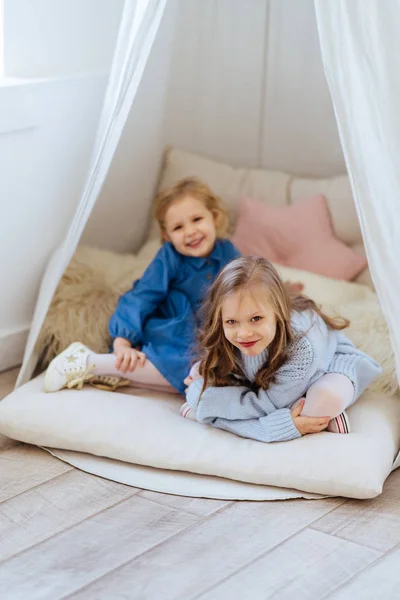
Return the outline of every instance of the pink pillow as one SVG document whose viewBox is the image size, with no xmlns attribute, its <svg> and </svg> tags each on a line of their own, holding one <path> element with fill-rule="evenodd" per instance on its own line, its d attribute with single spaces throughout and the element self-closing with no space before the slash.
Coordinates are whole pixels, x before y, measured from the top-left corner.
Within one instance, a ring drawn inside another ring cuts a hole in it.
<svg viewBox="0 0 400 600">
<path fill-rule="evenodd" d="M 272 206 L 251 198 L 245 198 L 241 201 L 236 231 L 232 241 L 244 255 L 255 255 L 262 256 L 273 262 L 327 276 L 335 279 L 350 280 L 357 276 L 367 265 L 367 260 L 338 239 L 333 232 L 329 211 L 325 197 L 321 195 L 314 195 L 293 205 L 281 207 Z"/>
</svg>

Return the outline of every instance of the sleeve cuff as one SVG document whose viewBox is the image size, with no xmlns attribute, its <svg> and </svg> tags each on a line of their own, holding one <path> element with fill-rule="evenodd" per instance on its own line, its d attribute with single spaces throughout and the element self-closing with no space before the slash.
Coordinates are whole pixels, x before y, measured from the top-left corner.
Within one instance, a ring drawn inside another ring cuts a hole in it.
<svg viewBox="0 0 400 600">
<path fill-rule="evenodd" d="M 287 441 L 301 437 L 301 434 L 295 426 L 292 418 L 290 409 L 280 409 L 260 419 L 261 424 L 264 420 L 264 426 L 268 430 L 270 441 Z"/>
<path fill-rule="evenodd" d="M 189 387 L 186 393 L 186 401 L 193 410 L 197 412 L 198 401 L 199 403 L 200 394 L 203 384 L 203 378 L 199 379 L 196 379 Z"/>
<path fill-rule="evenodd" d="M 123 332 L 117 332 L 113 331 L 112 333 L 110 330 L 111 340 L 112 338 L 112 343 L 113 345 L 115 339 L 118 338 L 122 338 L 127 340 L 131 343 L 132 347 L 133 347 L 137 346 L 140 342 L 140 340 L 137 334 L 132 332 L 131 333 Z"/>
<path fill-rule="evenodd" d="M 382 371 L 382 369 L 376 361 L 370 357 L 362 353 L 357 354 L 337 354 L 333 360 L 329 367 L 328 372 L 333 373 L 339 373 L 348 377 L 353 384 L 355 389 L 353 401 L 357 399 Z"/>
<path fill-rule="evenodd" d="M 333 359 L 326 372 L 343 374 L 348 377 L 354 385 L 354 368 L 356 363 L 360 358 L 356 355 L 340 354 L 336 354 Z"/>
</svg>

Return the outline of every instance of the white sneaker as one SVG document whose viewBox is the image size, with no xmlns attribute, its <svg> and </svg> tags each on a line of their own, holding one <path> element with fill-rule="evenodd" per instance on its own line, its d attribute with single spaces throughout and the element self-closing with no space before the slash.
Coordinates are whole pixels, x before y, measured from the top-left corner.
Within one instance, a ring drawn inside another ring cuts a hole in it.
<svg viewBox="0 0 400 600">
<path fill-rule="evenodd" d="M 66 387 L 69 388 L 77 387 L 77 389 L 81 389 L 84 383 L 90 381 L 93 377 L 93 373 L 94 365 L 89 365 L 89 355 L 91 351 L 80 342 L 75 342 L 53 359 L 47 369 L 45 377 L 45 392 L 56 392 Z"/>
</svg>

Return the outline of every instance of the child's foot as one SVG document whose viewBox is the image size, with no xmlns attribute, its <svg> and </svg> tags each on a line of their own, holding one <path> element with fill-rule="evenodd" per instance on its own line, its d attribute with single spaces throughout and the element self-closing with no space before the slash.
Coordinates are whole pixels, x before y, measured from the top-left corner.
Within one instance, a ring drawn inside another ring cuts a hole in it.
<svg viewBox="0 0 400 600">
<path fill-rule="evenodd" d="M 46 372 L 45 381 L 45 392 L 55 392 L 67 387 L 81 389 L 84 383 L 89 383 L 99 389 L 110 391 L 114 391 L 120 387 L 131 385 L 131 380 L 114 375 L 100 374 L 94 374 L 95 364 L 89 364 L 89 359 L 91 350 L 79 342 L 75 342 L 55 358 L 50 364 Z"/>
<path fill-rule="evenodd" d="M 81 389 L 84 383 L 90 381 L 93 377 L 93 373 L 94 365 L 89 365 L 89 356 L 91 352 L 86 346 L 79 342 L 75 342 L 68 347 L 51 361 L 47 369 L 45 377 L 45 392 L 55 392 L 67 387 Z"/>
<path fill-rule="evenodd" d="M 344 411 L 335 418 L 330 420 L 327 429 L 327 431 L 335 433 L 346 434 L 350 433 L 351 431 L 349 420 L 347 413 Z"/>
<path fill-rule="evenodd" d="M 186 401 L 181 407 L 180 411 L 180 415 L 185 418 L 196 421 L 196 417 L 194 412 L 190 406 Z"/>
</svg>

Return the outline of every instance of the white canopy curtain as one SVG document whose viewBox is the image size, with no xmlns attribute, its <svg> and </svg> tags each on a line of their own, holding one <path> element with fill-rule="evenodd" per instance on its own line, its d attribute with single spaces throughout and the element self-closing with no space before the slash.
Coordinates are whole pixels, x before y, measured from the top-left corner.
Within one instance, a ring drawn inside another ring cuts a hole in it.
<svg viewBox="0 0 400 600">
<path fill-rule="evenodd" d="M 396 359 L 398 378 L 400 370 L 400 155 L 400 0 L 315 0 L 318 29 L 324 67 L 335 111 L 340 136 L 374 284 L 387 322 Z"/>
<path fill-rule="evenodd" d="M 143 73 L 162 18 L 167 0 L 125 0 L 124 8 L 115 51 L 98 130 L 86 184 L 74 218 L 65 239 L 49 264 L 42 282 L 32 324 L 27 343 L 23 362 L 16 385 L 21 385 L 29 380 L 38 360 L 34 353 L 34 347 L 56 288 L 76 248 L 84 228 L 99 194 L 109 169 L 130 110 L 142 78 Z"/>
</svg>

